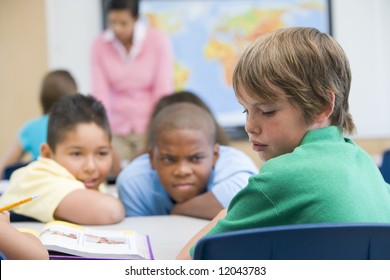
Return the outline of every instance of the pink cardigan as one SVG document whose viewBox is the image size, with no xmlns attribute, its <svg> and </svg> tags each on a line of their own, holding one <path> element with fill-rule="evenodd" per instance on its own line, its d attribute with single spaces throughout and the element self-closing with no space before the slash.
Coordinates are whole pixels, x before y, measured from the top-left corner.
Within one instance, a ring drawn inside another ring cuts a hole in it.
<svg viewBox="0 0 390 280">
<path fill-rule="evenodd" d="M 102 34 L 94 41 L 91 53 L 92 95 L 101 100 L 106 108 L 112 131 L 114 135 L 127 135 L 132 131 L 139 135 L 145 132 L 151 112 L 155 104 L 160 98 L 173 92 L 173 56 L 171 44 L 168 37 L 163 33 L 155 29 L 145 27 L 136 29 L 135 32 L 139 29 L 138 36 L 134 35 L 134 40 L 130 55 L 126 55 L 121 49 L 118 42 L 108 30 Z"/>
</svg>

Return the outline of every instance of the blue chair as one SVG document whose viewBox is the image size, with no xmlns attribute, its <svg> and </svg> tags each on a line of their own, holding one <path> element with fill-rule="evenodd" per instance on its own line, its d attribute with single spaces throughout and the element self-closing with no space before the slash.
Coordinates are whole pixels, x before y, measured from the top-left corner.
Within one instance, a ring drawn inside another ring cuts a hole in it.
<svg viewBox="0 0 390 280">
<path fill-rule="evenodd" d="M 384 152 L 382 162 L 380 169 L 381 172 L 385 181 L 390 184 L 390 150 L 388 150 Z"/>
<path fill-rule="evenodd" d="M 39 221 L 31 217 L 16 213 L 11 210 L 10 213 L 10 222 L 39 222 Z"/>
<path fill-rule="evenodd" d="M 3 174 L 2 180 L 9 180 L 11 176 L 14 171 L 29 164 L 31 162 L 19 162 L 13 165 L 9 166 L 8 166 L 4 169 Z"/>
<path fill-rule="evenodd" d="M 390 224 L 370 223 L 338 223 L 336 224 L 313 224 L 280 226 L 252 229 L 207 236 L 201 239 L 195 247 L 194 255 L 194 259 L 235 260 L 356 260 L 379 259 L 390 260 Z"/>
</svg>

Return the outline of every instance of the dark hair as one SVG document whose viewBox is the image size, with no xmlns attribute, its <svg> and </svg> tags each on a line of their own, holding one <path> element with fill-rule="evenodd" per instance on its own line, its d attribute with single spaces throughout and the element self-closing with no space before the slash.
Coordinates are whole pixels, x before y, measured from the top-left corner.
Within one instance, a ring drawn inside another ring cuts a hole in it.
<svg viewBox="0 0 390 280">
<path fill-rule="evenodd" d="M 216 142 L 222 145 L 229 145 L 229 139 L 227 135 L 223 129 L 218 123 L 215 119 L 210 109 L 202 99 L 192 92 L 183 90 L 184 91 L 178 91 L 171 95 L 165 96 L 161 98 L 155 106 L 153 110 L 150 119 L 150 123 L 154 119 L 157 114 L 164 108 L 172 104 L 182 102 L 186 102 L 194 104 L 206 110 L 213 118 L 216 125 L 217 133 L 216 138 Z M 151 142 L 150 127 L 147 133 L 146 143 L 146 147 L 149 147 Z"/>
<path fill-rule="evenodd" d="M 54 153 L 57 144 L 64 140 L 69 132 L 73 130 L 78 124 L 85 123 L 94 123 L 104 130 L 108 135 L 111 142 L 111 131 L 105 109 L 102 103 L 89 94 L 88 96 L 77 93 L 77 94 L 62 97 L 58 102 L 54 104 L 49 117 L 47 143 Z"/>
<path fill-rule="evenodd" d="M 108 3 L 106 11 L 108 12 L 118 10 L 127 10 L 134 18 L 138 18 L 139 16 L 139 0 L 110 0 Z"/>
<path fill-rule="evenodd" d="M 68 71 L 64 70 L 56 70 L 48 73 L 44 78 L 41 85 L 40 97 L 40 101 L 42 109 L 44 114 L 48 114 L 55 103 L 62 97 L 68 95 L 77 93 L 77 85 L 73 77 Z"/>
<path fill-rule="evenodd" d="M 156 146 L 160 135 L 172 130 L 195 130 L 206 135 L 208 141 L 211 145 L 217 143 L 217 127 L 213 117 L 205 108 L 189 102 L 178 102 L 166 106 L 159 111 L 152 120 L 150 126 L 150 146 L 147 148 L 152 148 Z"/>
</svg>

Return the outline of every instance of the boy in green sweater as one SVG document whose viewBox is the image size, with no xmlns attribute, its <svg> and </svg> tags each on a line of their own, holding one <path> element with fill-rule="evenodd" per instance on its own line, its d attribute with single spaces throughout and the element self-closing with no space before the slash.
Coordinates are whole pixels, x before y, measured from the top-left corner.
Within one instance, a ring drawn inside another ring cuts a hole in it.
<svg viewBox="0 0 390 280">
<path fill-rule="evenodd" d="M 177 258 L 182 259 L 191 258 L 195 244 L 205 234 L 215 234 L 253 228 L 294 224 L 364 222 L 390 222 L 390 187 L 385 182 L 373 160 L 351 140 L 343 137 L 343 133 L 352 133 L 356 129 L 349 111 L 348 98 L 351 80 L 351 74 L 348 60 L 342 48 L 332 37 L 313 28 L 292 27 L 278 30 L 261 36 L 247 48 L 236 66 L 233 76 L 233 86 L 239 103 L 243 105 L 246 116 L 246 130 L 253 148 L 265 163 L 258 174 L 251 177 L 247 186 L 234 197 L 227 210 L 223 210 L 214 220 L 194 237 L 183 249 Z"/>
</svg>

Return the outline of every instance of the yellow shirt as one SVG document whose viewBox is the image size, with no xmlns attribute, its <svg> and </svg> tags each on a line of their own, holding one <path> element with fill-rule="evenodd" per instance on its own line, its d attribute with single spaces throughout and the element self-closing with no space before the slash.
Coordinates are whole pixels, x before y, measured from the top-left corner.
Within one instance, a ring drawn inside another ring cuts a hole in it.
<svg viewBox="0 0 390 280">
<path fill-rule="evenodd" d="M 82 189 L 86 189 L 83 183 L 79 181 L 65 168 L 52 159 L 40 157 L 37 160 L 24 167 L 17 170 L 11 176 L 9 185 L 1 197 L 0 202 L 2 206 L 10 204 L 31 196 L 39 195 L 38 199 L 32 201 L 12 209 L 16 213 L 34 218 L 42 222 L 54 221 L 54 212 L 62 200 L 70 193 L 76 190 Z M 105 186 L 100 186 L 98 190 L 102 190 Z"/>
</svg>

